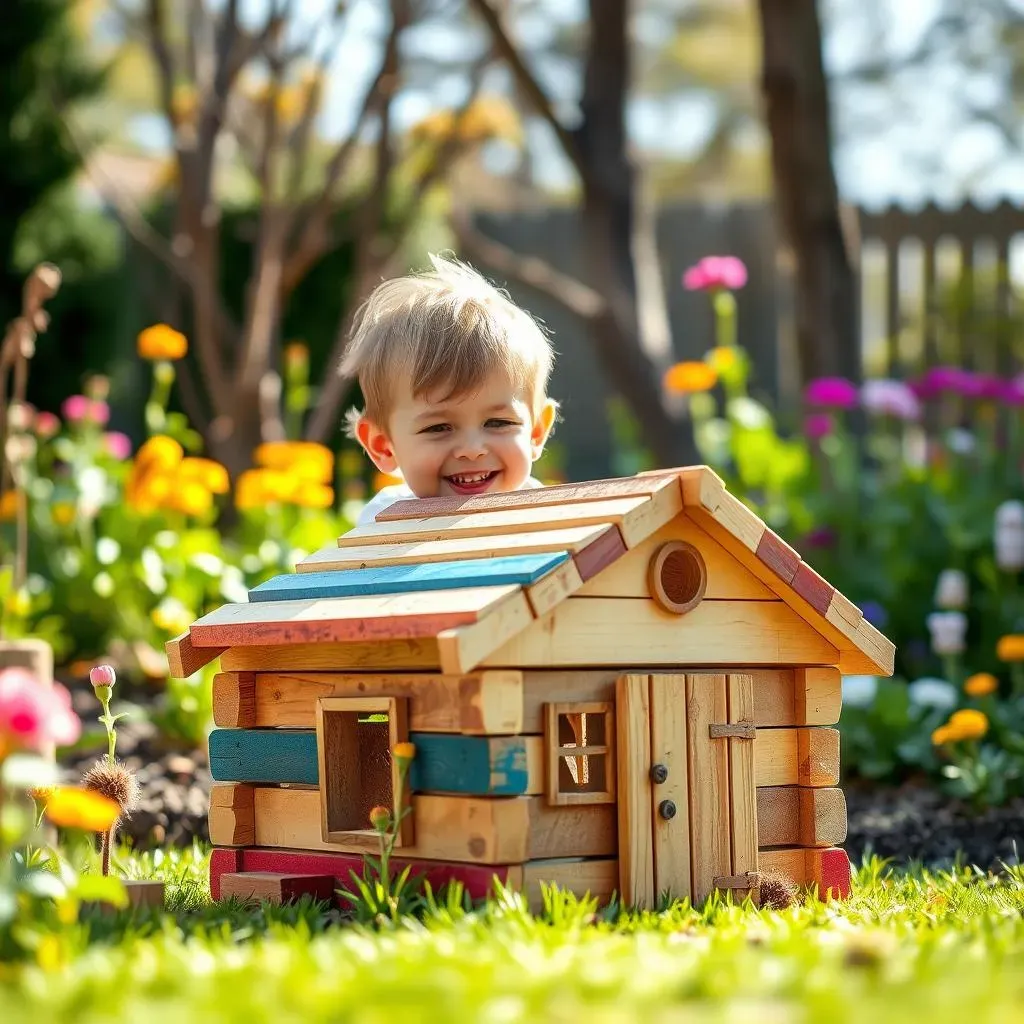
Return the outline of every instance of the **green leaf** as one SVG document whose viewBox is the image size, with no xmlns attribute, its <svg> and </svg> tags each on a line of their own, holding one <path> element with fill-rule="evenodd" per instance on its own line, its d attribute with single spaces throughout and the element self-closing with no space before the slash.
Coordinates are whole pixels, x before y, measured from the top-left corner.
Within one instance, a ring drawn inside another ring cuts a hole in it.
<svg viewBox="0 0 1024 1024">
<path fill-rule="evenodd" d="M 21 882 L 21 888 L 26 892 L 36 897 L 45 898 L 62 899 L 66 894 L 66 888 L 64 882 L 56 875 L 48 871 L 34 871 L 24 877 Z"/>
<path fill-rule="evenodd" d="M 128 896 L 126 887 L 121 879 L 114 876 L 92 875 L 81 875 L 74 887 L 74 894 L 81 900 L 108 903 L 119 909 L 128 905 Z"/>
</svg>

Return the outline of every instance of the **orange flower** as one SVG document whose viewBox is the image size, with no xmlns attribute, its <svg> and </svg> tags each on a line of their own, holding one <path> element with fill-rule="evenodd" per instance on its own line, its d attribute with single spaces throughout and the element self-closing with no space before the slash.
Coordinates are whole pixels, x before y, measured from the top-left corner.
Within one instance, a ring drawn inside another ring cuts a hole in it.
<svg viewBox="0 0 1024 1024">
<path fill-rule="evenodd" d="M 987 716 L 981 711 L 974 709 L 963 709 L 953 713 L 947 726 L 953 730 L 955 740 L 965 740 L 980 739 L 987 733 L 989 725 Z"/>
<path fill-rule="evenodd" d="M 382 832 L 387 828 L 390 822 L 391 815 L 389 809 L 379 805 L 372 808 L 369 813 L 369 820 L 372 827 L 376 830 Z"/>
<path fill-rule="evenodd" d="M 944 725 L 935 729 L 931 735 L 931 740 L 934 746 L 941 746 L 953 741 L 953 735 L 952 731 L 948 725 Z"/>
<path fill-rule="evenodd" d="M 685 394 L 703 392 L 711 389 L 717 381 L 718 377 L 717 371 L 706 362 L 692 361 L 678 363 L 669 368 L 664 377 L 664 387 L 670 392 L 677 394 Z"/>
<path fill-rule="evenodd" d="M 9 490 L 4 492 L 0 499 L 0 521 L 12 521 L 17 517 L 19 506 L 23 504 L 24 498 L 22 492 L 15 490 Z"/>
<path fill-rule="evenodd" d="M 394 747 L 392 753 L 396 760 L 410 762 L 414 759 L 416 752 L 416 748 L 414 744 L 406 741 L 397 743 Z"/>
<path fill-rule="evenodd" d="M 994 675 L 990 673 L 976 673 L 968 678 L 964 684 L 964 692 L 968 695 L 974 697 L 980 697 L 989 695 L 996 692 L 998 688 L 998 682 Z"/>
<path fill-rule="evenodd" d="M 332 479 L 335 460 L 334 454 L 328 447 L 312 442 L 282 441 L 280 442 L 267 442 L 258 446 L 254 453 L 254 460 L 258 466 L 268 469 L 286 471 L 291 475 L 326 484 Z"/>
<path fill-rule="evenodd" d="M 1002 636 L 997 643 L 996 654 L 1001 661 L 1008 662 L 1024 661 L 1024 635 L 1016 634 Z"/>
<path fill-rule="evenodd" d="M 284 347 L 283 355 L 285 364 L 291 368 L 303 368 L 308 364 L 309 356 L 309 351 L 308 346 L 301 342 L 292 342 Z"/>
<path fill-rule="evenodd" d="M 162 323 L 150 327 L 139 333 L 137 340 L 137 350 L 140 357 L 151 361 L 164 360 L 177 360 L 183 358 L 187 352 L 188 346 L 186 337 L 180 332 Z"/>
<path fill-rule="evenodd" d="M 96 792 L 73 787 L 58 787 L 47 797 L 45 810 L 46 816 L 54 825 L 92 832 L 106 832 L 111 828 L 120 815 L 121 809 L 116 802 Z"/>
<path fill-rule="evenodd" d="M 229 477 L 227 469 L 216 461 L 204 458 L 194 457 L 188 457 L 183 460 L 178 467 L 178 473 L 181 479 L 198 482 L 213 493 L 224 494 L 229 491 Z"/>
</svg>

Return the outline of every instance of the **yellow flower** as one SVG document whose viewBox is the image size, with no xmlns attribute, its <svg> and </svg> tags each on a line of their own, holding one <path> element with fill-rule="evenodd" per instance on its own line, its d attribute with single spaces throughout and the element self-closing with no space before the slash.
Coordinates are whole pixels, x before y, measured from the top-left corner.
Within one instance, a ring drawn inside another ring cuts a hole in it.
<svg viewBox="0 0 1024 1024">
<path fill-rule="evenodd" d="M 1024 635 L 1018 634 L 1012 634 L 1001 637 L 997 643 L 996 652 L 997 656 L 1001 661 L 1008 662 L 1024 661 Z"/>
<path fill-rule="evenodd" d="M 65 502 L 58 502 L 53 505 L 51 509 L 51 514 L 54 522 L 61 526 L 65 526 L 69 525 L 75 520 L 76 508 L 73 503 Z"/>
<path fill-rule="evenodd" d="M 721 374 L 726 373 L 734 367 L 738 360 L 737 352 L 735 348 L 728 346 L 717 346 L 708 353 L 707 361 L 717 373 Z"/>
<path fill-rule="evenodd" d="M 141 446 L 136 454 L 133 467 L 158 468 L 166 470 L 176 468 L 184 456 L 184 451 L 181 445 L 175 439 L 165 435 L 154 435 Z"/>
<path fill-rule="evenodd" d="M 334 502 L 334 492 L 332 488 L 319 483 L 304 483 L 293 491 L 292 501 L 297 505 L 308 508 L 330 508 Z"/>
<path fill-rule="evenodd" d="M 186 355 L 188 348 L 188 343 L 185 335 L 165 324 L 161 323 L 145 329 L 137 337 L 137 348 L 138 354 L 141 358 L 153 361 L 160 360 L 177 360 L 182 358 Z"/>
<path fill-rule="evenodd" d="M 120 807 L 116 802 L 96 792 L 67 786 L 55 789 L 46 802 L 45 816 L 55 825 L 92 832 L 105 832 L 109 830 L 120 815 Z"/>
<path fill-rule="evenodd" d="M 389 809 L 379 805 L 372 808 L 369 813 L 369 820 L 372 827 L 378 831 L 384 831 L 389 826 L 391 815 Z"/>
<path fill-rule="evenodd" d="M 718 375 L 715 369 L 706 362 L 689 361 L 678 363 L 669 368 L 664 377 L 664 386 L 669 392 L 677 394 L 685 394 L 703 392 L 711 389 L 717 381 Z"/>
<path fill-rule="evenodd" d="M 989 725 L 987 717 L 983 712 L 975 709 L 963 709 L 953 713 L 948 724 L 954 734 L 956 740 L 968 740 L 979 739 L 985 735 L 988 730 Z"/>
<path fill-rule="evenodd" d="M 953 741 L 953 735 L 952 731 L 948 725 L 944 725 L 935 729 L 931 735 L 931 740 L 934 746 L 941 746 Z"/>
<path fill-rule="evenodd" d="M 286 471 L 291 475 L 326 484 L 332 479 L 335 459 L 333 452 L 325 446 L 314 442 L 282 441 L 280 442 L 267 442 L 258 446 L 254 453 L 254 459 L 257 466 L 273 470 Z"/>
<path fill-rule="evenodd" d="M 965 681 L 964 690 L 967 695 L 975 697 L 980 697 L 989 695 L 996 692 L 998 688 L 998 682 L 994 675 L 990 673 L 977 673 L 972 675 Z"/>
<path fill-rule="evenodd" d="M 213 460 L 196 457 L 189 457 L 182 460 L 178 468 L 178 474 L 183 479 L 200 483 L 211 492 L 219 494 L 226 494 L 230 487 L 228 471 L 224 466 Z"/>
<path fill-rule="evenodd" d="M 416 746 L 411 742 L 398 742 L 394 747 L 392 752 L 395 759 L 399 761 L 411 762 L 414 758 L 416 753 Z"/>
</svg>

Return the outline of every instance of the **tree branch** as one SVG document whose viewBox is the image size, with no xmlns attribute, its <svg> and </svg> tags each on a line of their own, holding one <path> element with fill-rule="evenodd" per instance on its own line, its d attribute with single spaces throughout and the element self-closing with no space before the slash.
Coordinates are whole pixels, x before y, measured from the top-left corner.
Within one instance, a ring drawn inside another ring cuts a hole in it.
<svg viewBox="0 0 1024 1024">
<path fill-rule="evenodd" d="M 499 56 L 507 63 L 523 94 L 531 103 L 539 115 L 551 126 L 565 153 L 574 165 L 581 177 L 585 177 L 587 168 L 574 133 L 563 124 L 556 114 L 548 96 L 535 76 L 526 65 L 518 48 L 506 30 L 501 17 L 489 0 L 470 0 L 471 6 L 487 25 Z"/>
</svg>

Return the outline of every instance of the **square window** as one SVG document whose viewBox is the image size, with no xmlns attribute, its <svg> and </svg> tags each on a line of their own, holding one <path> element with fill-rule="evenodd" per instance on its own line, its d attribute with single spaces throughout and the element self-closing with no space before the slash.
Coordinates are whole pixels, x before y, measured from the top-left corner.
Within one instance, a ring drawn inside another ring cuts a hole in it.
<svg viewBox="0 0 1024 1024">
<path fill-rule="evenodd" d="M 379 839 L 369 823 L 370 810 L 376 806 L 385 806 L 395 815 L 395 794 L 399 787 L 398 767 L 391 754 L 394 745 L 408 739 L 406 699 L 400 698 L 331 697 L 318 699 L 316 721 L 322 835 L 325 842 L 357 848 L 376 848 Z M 413 843 L 413 814 L 406 814 L 401 823 L 395 846 L 407 846 Z M 403 807 L 411 807 L 408 778 L 402 793 Z"/>
<path fill-rule="evenodd" d="M 554 805 L 603 803 L 615 802 L 614 711 L 612 703 L 546 704 L 547 793 L 548 803 Z"/>
</svg>

